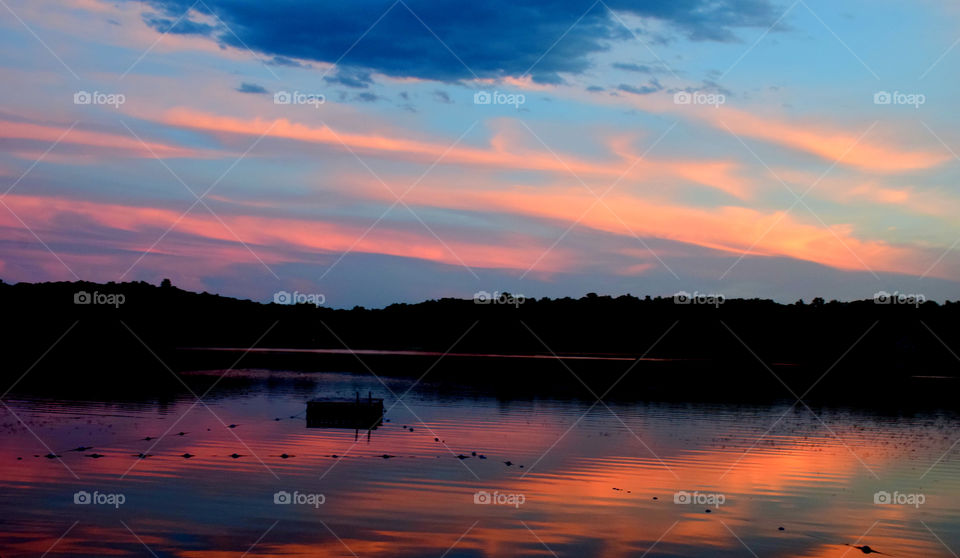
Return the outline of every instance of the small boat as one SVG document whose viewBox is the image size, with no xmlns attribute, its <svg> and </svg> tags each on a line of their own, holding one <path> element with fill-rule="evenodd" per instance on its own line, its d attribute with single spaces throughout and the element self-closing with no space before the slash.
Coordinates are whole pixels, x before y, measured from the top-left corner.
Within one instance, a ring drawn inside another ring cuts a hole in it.
<svg viewBox="0 0 960 558">
<path fill-rule="evenodd" d="M 368 397 L 363 400 L 358 391 L 354 399 L 316 399 L 307 401 L 306 420 L 308 428 L 322 428 L 327 427 L 361 429 L 371 430 L 381 425 L 383 420 L 384 411 L 383 398 L 372 398 L 372 393 L 368 392 Z"/>
</svg>

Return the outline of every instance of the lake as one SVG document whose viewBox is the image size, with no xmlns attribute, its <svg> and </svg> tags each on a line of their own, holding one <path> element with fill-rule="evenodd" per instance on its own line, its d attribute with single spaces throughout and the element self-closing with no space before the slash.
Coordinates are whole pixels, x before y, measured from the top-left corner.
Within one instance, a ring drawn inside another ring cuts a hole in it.
<svg viewBox="0 0 960 558">
<path fill-rule="evenodd" d="M 634 401 L 595 403 L 594 398 L 510 398 L 494 392 L 403 378 L 375 378 L 368 375 L 246 370 L 230 372 L 200 403 L 188 392 L 161 400 L 94 402 L 13 393 L 0 408 L 0 518 L 0 556 L 174 556 L 178 557 L 275 556 L 473 557 L 486 556 L 632 557 L 649 556 L 854 556 L 872 550 L 894 556 L 954 556 L 960 545 L 960 468 L 957 413 L 940 410 L 877 413 L 838 406 L 808 408 L 791 400 L 753 404 Z M 306 427 L 305 402 L 314 397 L 354 397 L 357 392 L 384 398 L 385 422 L 372 431 Z M 221 370 L 186 374 L 190 385 L 209 384 Z"/>
</svg>

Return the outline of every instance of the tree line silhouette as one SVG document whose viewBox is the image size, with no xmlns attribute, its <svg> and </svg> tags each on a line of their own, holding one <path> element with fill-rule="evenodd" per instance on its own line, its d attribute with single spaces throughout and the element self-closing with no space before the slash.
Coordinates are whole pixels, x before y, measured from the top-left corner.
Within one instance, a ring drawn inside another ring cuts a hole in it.
<svg viewBox="0 0 960 558">
<path fill-rule="evenodd" d="M 527 298 L 519 304 L 477 303 L 473 300 L 447 298 L 375 309 L 345 309 L 257 302 L 183 290 L 164 280 L 160 286 L 142 282 L 114 283 L 68 282 L 0 284 L 0 303 L 3 309 L 4 380 L 9 386 L 28 369 L 32 370 L 17 386 L 143 391 L 180 388 L 172 371 L 240 367 L 351 371 L 383 375 L 421 375 L 429 368 L 432 379 L 468 384 L 493 383 L 507 391 L 536 393 L 562 384 L 596 397 L 615 384 L 614 397 L 626 393 L 665 393 L 679 389 L 706 392 L 776 393 L 797 398 L 813 384 L 819 393 L 855 388 L 859 394 L 909 390 L 918 377 L 954 376 L 960 368 L 959 302 L 907 304 L 869 300 L 846 302 L 817 300 L 784 304 L 762 299 L 730 299 L 718 304 L 678 304 L 674 297 L 603 296 L 592 293 L 580 298 Z M 285 353 L 242 352 L 252 348 L 388 350 L 454 353 L 441 359 L 436 355 L 415 356 Z M 509 355 L 564 355 L 667 359 L 662 361 L 517 359 L 456 356 L 463 353 Z M 940 394 L 956 394 L 956 382 L 946 380 L 935 389 Z M 191 350 L 212 347 L 241 349 L 233 352 Z"/>
</svg>

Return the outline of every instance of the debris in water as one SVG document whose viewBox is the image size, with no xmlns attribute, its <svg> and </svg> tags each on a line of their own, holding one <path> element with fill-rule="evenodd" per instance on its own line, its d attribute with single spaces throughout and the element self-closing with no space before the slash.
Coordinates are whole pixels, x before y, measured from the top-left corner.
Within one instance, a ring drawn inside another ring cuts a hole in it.
<svg viewBox="0 0 960 558">
<path fill-rule="evenodd" d="M 869 545 L 865 545 L 859 546 L 846 544 L 846 546 L 851 546 L 859 550 L 865 554 L 877 554 L 889 556 L 889 555 L 873 549 Z"/>
</svg>

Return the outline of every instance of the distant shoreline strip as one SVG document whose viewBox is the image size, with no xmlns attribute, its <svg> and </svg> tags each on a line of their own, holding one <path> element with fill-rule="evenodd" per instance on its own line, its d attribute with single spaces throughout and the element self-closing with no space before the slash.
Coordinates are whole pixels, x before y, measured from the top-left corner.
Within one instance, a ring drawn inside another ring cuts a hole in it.
<svg viewBox="0 0 960 558">
<path fill-rule="evenodd" d="M 359 350 L 341 349 L 305 349 L 283 348 L 259 348 L 247 349 L 239 348 L 208 347 L 204 348 L 181 348 L 181 350 L 237 352 L 264 353 L 297 353 L 343 355 L 372 355 L 395 356 L 437 356 L 479 358 L 534 359 L 561 360 L 631 361 L 667 362 L 689 360 L 691 359 L 658 358 L 615 356 L 583 355 L 553 355 L 531 354 L 496 354 L 474 353 L 446 353 L 434 351 L 394 350 L 383 350 L 363 349 Z"/>
</svg>

